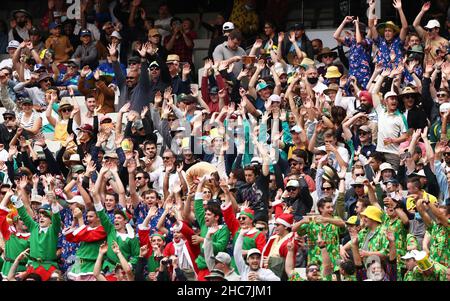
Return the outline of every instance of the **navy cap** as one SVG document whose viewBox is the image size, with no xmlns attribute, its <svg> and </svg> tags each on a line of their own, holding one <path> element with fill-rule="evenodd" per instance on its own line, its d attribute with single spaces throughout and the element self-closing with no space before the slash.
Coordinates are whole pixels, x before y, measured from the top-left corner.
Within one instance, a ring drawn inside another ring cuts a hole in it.
<svg viewBox="0 0 450 301">
<path fill-rule="evenodd" d="M 92 35 L 91 31 L 87 29 L 82 29 L 84 30 L 81 30 L 79 35 L 80 37 L 85 36 L 92 36 Z"/>
<path fill-rule="evenodd" d="M 49 24 L 49 29 L 51 29 L 49 30 L 54 29 L 61 26 L 62 25 L 56 22 L 53 22 Z"/>
</svg>

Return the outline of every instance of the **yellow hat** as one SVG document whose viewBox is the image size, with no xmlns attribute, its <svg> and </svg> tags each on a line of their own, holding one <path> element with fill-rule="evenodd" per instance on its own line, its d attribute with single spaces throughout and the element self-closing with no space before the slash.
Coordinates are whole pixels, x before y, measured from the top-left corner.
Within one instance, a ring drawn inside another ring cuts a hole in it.
<svg viewBox="0 0 450 301">
<path fill-rule="evenodd" d="M 349 217 L 346 222 L 347 224 L 352 225 L 359 225 L 358 217 L 356 215 L 352 215 L 354 216 Z"/>
<path fill-rule="evenodd" d="M 339 78 L 343 75 L 339 72 L 339 70 L 337 66 L 331 66 L 327 68 L 327 72 L 326 73 L 325 78 Z"/>
<path fill-rule="evenodd" d="M 384 36 L 385 27 L 386 28 L 390 28 L 394 30 L 394 34 L 398 34 L 400 32 L 400 28 L 394 23 L 391 21 L 387 21 L 389 22 L 382 23 L 378 25 L 377 26 L 377 30 L 379 34 L 379 35 Z"/>
<path fill-rule="evenodd" d="M 184 137 L 182 140 L 181 147 L 182 149 L 186 148 L 190 148 L 190 137 Z"/>
<path fill-rule="evenodd" d="M 370 205 L 360 214 L 367 217 L 368 218 L 380 223 L 382 222 L 381 218 L 383 212 L 377 207 Z"/>
<path fill-rule="evenodd" d="M 301 61 L 300 66 L 306 69 L 308 69 L 310 67 L 314 66 L 314 61 L 308 58 L 305 58 Z"/>
<path fill-rule="evenodd" d="M 214 128 L 210 130 L 210 133 L 211 141 L 215 139 L 216 138 L 223 138 L 223 137 L 219 132 L 218 128 Z"/>
<path fill-rule="evenodd" d="M 418 253 L 417 251 L 415 258 L 418 269 L 423 272 L 424 271 L 426 271 L 433 267 L 434 262 L 429 258 L 428 254 L 424 251 L 419 251 Z"/>
<path fill-rule="evenodd" d="M 133 143 L 131 139 L 127 138 L 122 141 L 121 146 L 124 152 L 128 152 L 133 150 Z"/>
<path fill-rule="evenodd" d="M 408 197 L 406 203 L 406 208 L 408 211 L 416 208 L 416 202 L 414 197 Z M 427 197 L 431 203 L 436 204 L 437 202 L 437 198 L 432 195 L 429 194 L 425 195 L 425 193 L 422 197 L 424 198 Z"/>
</svg>

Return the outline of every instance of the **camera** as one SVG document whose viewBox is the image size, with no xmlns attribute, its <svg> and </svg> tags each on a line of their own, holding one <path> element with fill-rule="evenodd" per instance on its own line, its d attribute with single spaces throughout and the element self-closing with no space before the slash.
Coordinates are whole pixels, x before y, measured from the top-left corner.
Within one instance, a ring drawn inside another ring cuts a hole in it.
<svg viewBox="0 0 450 301">
<path fill-rule="evenodd" d="M 167 265 L 168 266 L 172 264 L 172 260 L 170 259 L 165 260 L 161 261 L 161 262 L 163 265 Z"/>
</svg>

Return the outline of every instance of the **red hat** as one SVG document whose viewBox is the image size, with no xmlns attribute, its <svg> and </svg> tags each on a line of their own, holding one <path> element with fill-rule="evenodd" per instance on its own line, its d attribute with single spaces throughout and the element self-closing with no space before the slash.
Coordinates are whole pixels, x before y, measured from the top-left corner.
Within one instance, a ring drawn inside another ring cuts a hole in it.
<svg viewBox="0 0 450 301">
<path fill-rule="evenodd" d="M 275 222 L 283 225 L 287 227 L 287 228 L 291 228 L 294 220 L 294 216 L 292 214 L 284 213 L 277 218 Z"/>
<path fill-rule="evenodd" d="M 240 215 L 244 215 L 248 217 L 253 220 L 254 218 L 254 210 L 253 210 L 249 208 L 245 208 L 244 210 L 240 212 Z"/>
<path fill-rule="evenodd" d="M 360 91 L 358 96 L 359 96 L 360 100 L 363 97 L 367 99 L 368 103 L 369 101 L 372 106 L 373 106 L 373 102 L 371 93 L 367 91 Z"/>
<path fill-rule="evenodd" d="M 78 128 L 78 130 L 79 130 L 87 132 L 93 133 L 94 130 L 92 125 L 88 124 L 84 124 L 84 125 Z"/>
</svg>

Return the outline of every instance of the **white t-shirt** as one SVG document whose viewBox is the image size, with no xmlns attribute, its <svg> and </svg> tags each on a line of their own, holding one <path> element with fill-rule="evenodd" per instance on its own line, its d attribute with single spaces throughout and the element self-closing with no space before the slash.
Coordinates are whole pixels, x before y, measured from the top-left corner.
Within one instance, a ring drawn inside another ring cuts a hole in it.
<svg viewBox="0 0 450 301">
<path fill-rule="evenodd" d="M 407 131 L 404 119 L 398 112 L 394 113 L 388 113 L 384 106 L 378 105 L 376 109 L 378 116 L 378 132 L 377 145 L 376 152 L 383 152 L 395 154 L 398 154 L 399 148 L 399 143 L 393 143 L 386 145 L 384 143 L 384 138 L 397 138 Z"/>
</svg>

